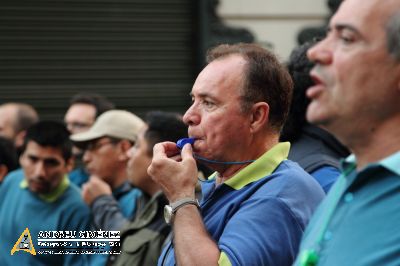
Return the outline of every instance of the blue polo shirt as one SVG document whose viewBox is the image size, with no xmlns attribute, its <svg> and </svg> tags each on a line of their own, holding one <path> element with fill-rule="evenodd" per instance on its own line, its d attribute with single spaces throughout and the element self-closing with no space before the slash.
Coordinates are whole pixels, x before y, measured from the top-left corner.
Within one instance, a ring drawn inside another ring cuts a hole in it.
<svg viewBox="0 0 400 266">
<path fill-rule="evenodd" d="M 348 157 L 343 163 L 344 172 L 332 188 L 327 197 L 320 206 L 307 229 L 301 244 L 301 250 L 295 264 L 296 265 L 400 265 L 400 231 L 398 227 L 400 219 L 400 151 L 378 162 L 370 164 L 360 171 L 356 172 L 356 159 L 353 155 Z"/>
<path fill-rule="evenodd" d="M 316 181 L 297 164 L 286 159 L 289 151 L 290 143 L 279 143 L 254 162 L 220 185 L 215 185 L 215 173 L 210 180 L 202 184 L 203 199 L 201 205 L 201 214 L 206 228 L 221 250 L 219 265 L 291 265 L 297 253 L 302 233 L 314 210 L 324 196 L 324 192 Z M 164 250 L 159 260 L 159 265 L 175 265 L 174 246 L 170 243 Z"/>
</svg>

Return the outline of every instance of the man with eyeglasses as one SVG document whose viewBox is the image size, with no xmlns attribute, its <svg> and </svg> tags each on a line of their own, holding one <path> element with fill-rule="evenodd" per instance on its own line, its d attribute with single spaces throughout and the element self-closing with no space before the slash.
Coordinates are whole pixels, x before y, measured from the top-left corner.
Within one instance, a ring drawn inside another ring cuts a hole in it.
<svg viewBox="0 0 400 266">
<path fill-rule="evenodd" d="M 142 193 L 137 189 L 132 189 L 128 181 L 126 171 L 126 165 L 129 159 L 126 154 L 136 141 L 139 130 L 144 126 L 144 122 L 137 116 L 129 112 L 121 110 L 111 110 L 101 114 L 94 124 L 88 131 L 72 135 L 71 138 L 75 145 L 84 150 L 83 161 L 90 175 L 90 179 L 82 187 L 82 196 L 86 203 L 91 206 L 94 215 L 95 224 L 99 229 L 108 230 L 116 229 L 121 226 L 115 225 L 114 222 L 107 219 L 107 215 L 103 215 L 106 210 L 104 204 L 111 205 L 115 208 L 120 209 L 126 218 L 131 218 L 135 210 L 135 199 Z M 109 200 L 112 198 L 113 200 L 112 205 Z"/>
<path fill-rule="evenodd" d="M 90 93 L 78 93 L 71 98 L 68 109 L 64 118 L 64 122 L 71 134 L 75 134 L 87 131 L 94 123 L 97 117 L 106 111 L 114 109 L 114 104 L 104 97 L 98 94 Z M 79 187 L 84 183 L 88 181 L 89 176 L 82 164 L 82 158 L 83 152 L 77 147 L 73 147 L 73 152 L 76 167 L 69 175 L 70 180 Z"/>
<path fill-rule="evenodd" d="M 75 145 L 84 150 L 83 161 L 90 176 L 89 181 L 82 185 L 82 196 L 84 200 L 90 207 L 92 212 L 94 225 L 96 230 L 119 230 L 126 219 L 132 219 L 138 209 L 136 203 L 138 199 L 143 194 L 140 190 L 131 186 L 127 178 L 126 168 L 129 158 L 126 152 L 131 149 L 137 138 L 139 131 L 145 124 L 139 117 L 127 111 L 119 110 L 111 110 L 100 115 L 94 124 L 88 131 L 72 135 L 71 138 Z M 92 265 L 104 265 L 107 257 L 102 255 L 94 255 Z"/>
</svg>

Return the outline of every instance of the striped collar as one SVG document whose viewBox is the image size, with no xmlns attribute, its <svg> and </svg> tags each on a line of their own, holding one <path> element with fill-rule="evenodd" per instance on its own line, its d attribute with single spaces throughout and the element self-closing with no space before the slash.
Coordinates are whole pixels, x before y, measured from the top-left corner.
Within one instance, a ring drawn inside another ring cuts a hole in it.
<svg viewBox="0 0 400 266">
<path fill-rule="evenodd" d="M 290 147 L 290 142 L 285 142 L 277 144 L 265 153 L 255 161 L 244 168 L 223 183 L 237 190 L 242 188 L 248 184 L 256 181 L 266 176 L 271 174 L 278 166 L 283 160 L 287 159 L 289 153 Z M 210 178 L 215 179 L 217 174 L 218 173 L 214 173 Z"/>
</svg>

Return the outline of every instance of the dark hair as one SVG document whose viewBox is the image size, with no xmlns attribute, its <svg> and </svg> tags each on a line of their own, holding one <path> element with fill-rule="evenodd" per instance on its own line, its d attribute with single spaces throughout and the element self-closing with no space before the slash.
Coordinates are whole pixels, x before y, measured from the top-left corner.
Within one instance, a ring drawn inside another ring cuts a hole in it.
<svg viewBox="0 0 400 266">
<path fill-rule="evenodd" d="M 400 12 L 396 11 L 393 15 L 391 15 L 386 24 L 386 35 L 387 47 L 389 54 L 390 54 L 398 61 L 400 61 Z"/>
<path fill-rule="evenodd" d="M 24 144 L 22 149 L 24 152 L 29 141 L 33 141 L 41 146 L 48 147 L 52 147 L 61 149 L 63 157 L 66 161 L 71 158 L 72 154 L 72 143 L 69 137 L 69 132 L 63 123 L 56 121 L 40 121 L 28 129 L 24 139 Z"/>
<path fill-rule="evenodd" d="M 293 97 L 290 108 L 288 118 L 283 128 L 281 136 L 281 141 L 295 141 L 302 133 L 301 129 L 308 124 L 306 117 L 306 111 L 310 101 L 306 96 L 306 90 L 314 84 L 309 74 L 310 71 L 314 65 L 307 57 L 307 50 L 313 46 L 317 41 L 310 41 L 296 48 L 291 52 L 287 66 L 289 73 L 291 76 L 294 84 Z"/>
<path fill-rule="evenodd" d="M 69 107 L 70 107 L 75 104 L 87 104 L 91 105 L 95 107 L 96 113 L 95 117 L 97 118 L 98 116 L 107 111 L 111 110 L 115 108 L 115 105 L 105 97 L 101 95 L 93 93 L 89 93 L 83 92 L 85 93 L 80 93 L 75 95 L 71 98 Z"/>
<path fill-rule="evenodd" d="M 209 63 L 215 60 L 236 54 L 241 56 L 246 60 L 247 64 L 244 75 L 244 82 L 242 100 L 242 109 L 245 113 L 250 109 L 253 104 L 257 102 L 267 102 L 270 108 L 269 119 L 269 125 L 274 129 L 280 131 L 286 119 L 288 112 L 291 99 L 293 83 L 285 67 L 281 64 L 273 53 L 255 44 L 240 43 L 232 45 L 225 44 L 217 46 L 209 51 L 207 57 L 207 62 Z"/>
<path fill-rule="evenodd" d="M 4 165 L 7 167 L 8 171 L 9 172 L 18 168 L 18 161 L 17 154 L 16 150 L 12 141 L 6 138 L 0 136 L 0 165 Z"/>
<path fill-rule="evenodd" d="M 144 135 L 145 138 L 148 143 L 149 148 L 148 152 L 152 155 L 152 149 L 155 144 L 161 142 L 166 141 L 170 141 L 175 142 L 182 138 L 187 137 L 187 125 L 185 125 L 180 114 L 169 112 L 155 111 L 151 111 L 146 114 L 145 121 L 148 127 Z"/>
</svg>

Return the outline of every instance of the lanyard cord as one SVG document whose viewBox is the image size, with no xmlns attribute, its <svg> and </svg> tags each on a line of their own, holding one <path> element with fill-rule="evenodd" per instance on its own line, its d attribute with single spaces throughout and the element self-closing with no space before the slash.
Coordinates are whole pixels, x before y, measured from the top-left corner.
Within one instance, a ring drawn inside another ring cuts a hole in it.
<svg viewBox="0 0 400 266">
<path fill-rule="evenodd" d="M 313 247 L 309 249 L 304 250 L 301 255 L 300 265 L 305 266 L 310 266 L 317 265 L 319 258 L 318 254 L 320 251 L 322 241 L 327 229 L 330 222 L 343 193 L 339 193 L 339 191 L 344 191 L 343 189 L 346 184 L 346 178 L 350 172 L 351 172 L 355 169 L 355 165 L 345 170 L 338 180 L 336 188 L 333 194 L 336 197 L 332 201 L 330 206 L 328 206 L 328 211 L 326 217 L 323 221 L 320 231 L 318 235 L 317 240 Z"/>
<path fill-rule="evenodd" d="M 197 156 L 199 155 L 194 154 L 194 158 L 208 163 L 219 164 L 235 165 L 240 164 L 246 164 L 254 162 L 255 160 L 237 161 L 231 161 L 225 162 L 221 161 L 211 160 L 203 157 Z"/>
</svg>

